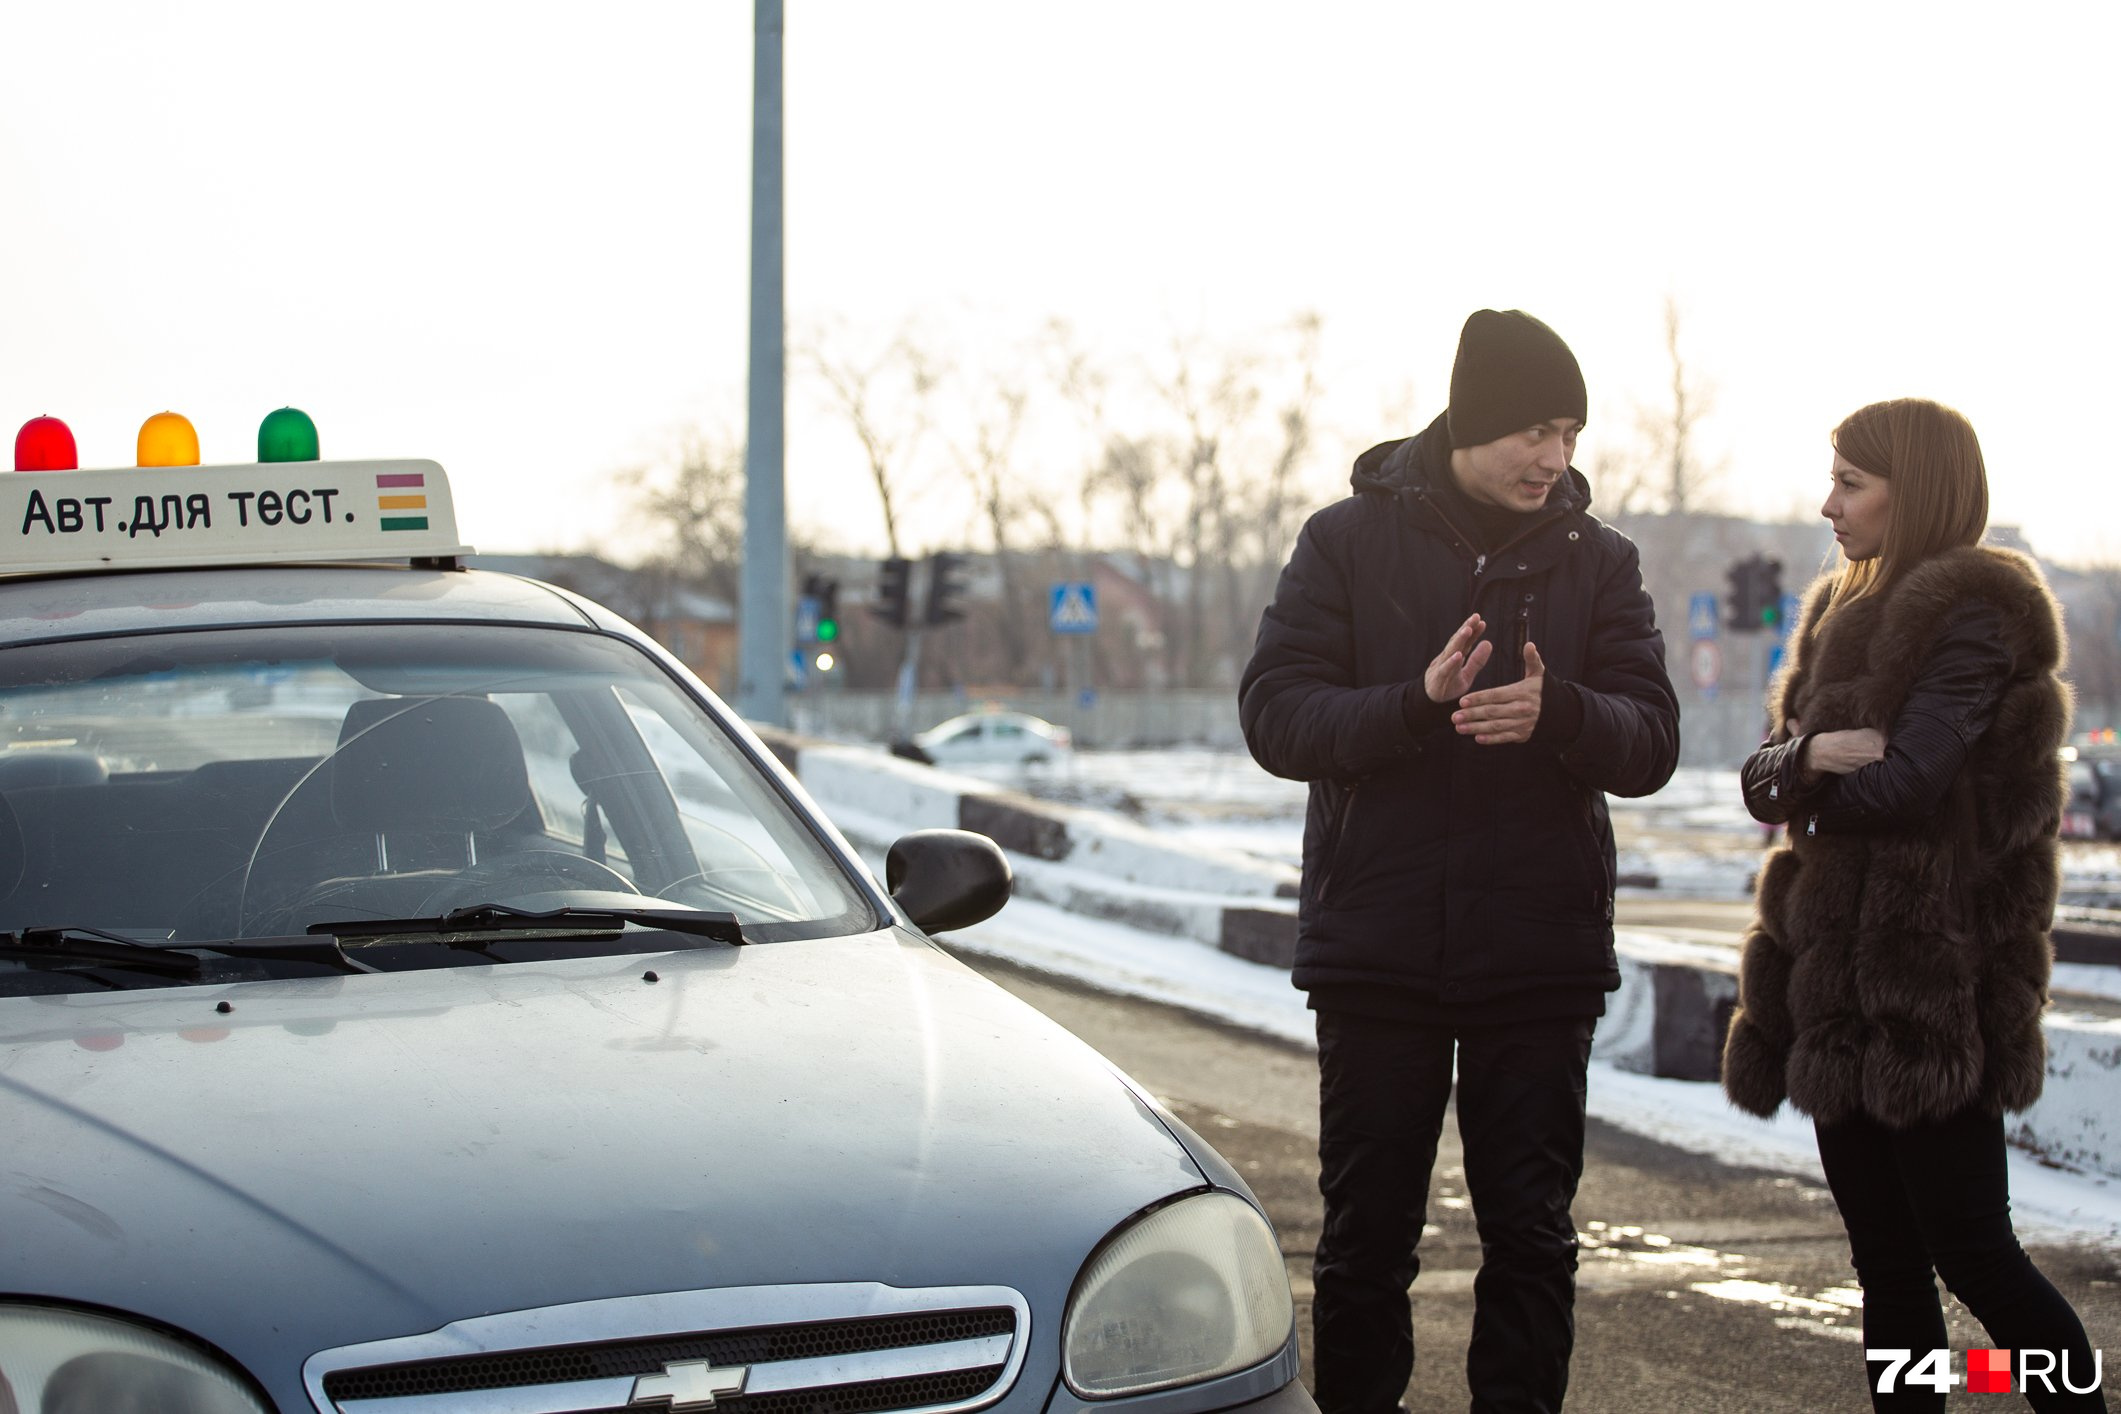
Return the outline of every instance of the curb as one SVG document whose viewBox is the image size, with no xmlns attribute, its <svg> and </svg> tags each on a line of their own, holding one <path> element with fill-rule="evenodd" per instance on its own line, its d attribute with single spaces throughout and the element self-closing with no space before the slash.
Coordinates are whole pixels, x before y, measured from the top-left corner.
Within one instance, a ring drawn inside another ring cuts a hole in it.
<svg viewBox="0 0 2121 1414">
<path fill-rule="evenodd" d="M 989 784 L 869 750 L 803 740 L 784 732 L 760 729 L 758 734 L 857 848 L 878 859 L 898 835 L 915 828 L 961 828 L 988 835 L 1013 857 L 1016 893 L 1082 915 L 1198 942 L 1242 960 L 1288 971 L 1295 961 L 1297 870 L 1162 840 L 1143 826 L 1096 811 L 1041 802 Z M 1737 1001 L 1737 950 L 1619 929 L 1614 944 L 1622 980 L 1597 1031 L 1593 1054 L 1619 1068 L 1659 1078 L 1712 1082 L 1719 1077 L 1722 1042 Z M 2042 1100 L 2009 1121 L 2009 1142 L 2053 1164 L 2121 1177 L 2121 1117 L 2114 1098 L 2121 1075 L 2121 1020 L 2051 1012 L 2042 1023 L 2048 1046 L 2048 1079 Z M 2060 918 L 2054 936 L 2062 960 L 2104 961 L 2121 943 L 2104 919 Z M 1188 887 L 1152 882 L 1176 877 Z"/>
</svg>

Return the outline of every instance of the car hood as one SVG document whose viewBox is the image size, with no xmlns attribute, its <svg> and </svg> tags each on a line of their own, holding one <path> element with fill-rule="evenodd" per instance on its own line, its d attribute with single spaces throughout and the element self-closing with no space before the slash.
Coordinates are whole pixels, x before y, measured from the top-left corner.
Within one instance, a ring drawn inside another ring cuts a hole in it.
<svg viewBox="0 0 2121 1414">
<path fill-rule="evenodd" d="M 432 1329 L 469 1316 L 616 1296 L 722 1287 L 855 1281 L 904 1286 L 1003 1284 L 1020 1290 L 1051 1329 L 1081 1262 L 1114 1225 L 1155 1200 L 1203 1184 L 1202 1173 L 1152 1111 L 1092 1050 L 921 939 L 890 931 L 856 938 L 626 957 L 0 1001 L 0 1292 L 91 1303 L 149 1316 L 221 1346 L 294 1408 L 301 1360 L 318 1349 Z"/>
</svg>

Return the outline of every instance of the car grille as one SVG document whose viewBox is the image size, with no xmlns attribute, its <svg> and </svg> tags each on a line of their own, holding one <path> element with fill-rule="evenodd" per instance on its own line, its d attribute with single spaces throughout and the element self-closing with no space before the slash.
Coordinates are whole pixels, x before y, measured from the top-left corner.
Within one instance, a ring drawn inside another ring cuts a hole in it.
<svg viewBox="0 0 2121 1414">
<path fill-rule="evenodd" d="M 711 1409 L 730 1414 L 925 1414 L 977 1409 L 1000 1398 L 1015 1377 L 1027 1335 L 1028 1309 L 1016 1293 L 996 1288 L 909 1291 L 863 1284 L 722 1291 L 623 1299 L 468 1320 L 428 1335 L 345 1348 L 314 1357 L 304 1371 L 322 1414 L 695 1414 Z"/>
</svg>

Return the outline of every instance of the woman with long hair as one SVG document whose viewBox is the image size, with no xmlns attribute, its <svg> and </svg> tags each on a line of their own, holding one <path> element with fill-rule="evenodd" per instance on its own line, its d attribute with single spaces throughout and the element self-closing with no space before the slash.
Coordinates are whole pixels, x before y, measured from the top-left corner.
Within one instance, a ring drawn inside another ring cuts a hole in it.
<svg viewBox="0 0 2121 1414">
<path fill-rule="evenodd" d="M 1810 586 L 1784 669 L 1769 694 L 1774 734 L 1742 767 L 1745 802 L 1757 820 L 1789 826 L 1761 873 L 1721 1078 L 1734 1105 L 1768 1117 L 1786 1100 L 1813 1120 L 1824 1171 L 1846 1226 L 1863 1294 L 1865 1348 L 1909 1352 L 1909 1368 L 1949 1346 L 1936 1277 L 1980 1320 L 1999 1351 L 2053 1351 L 2056 1370 L 2018 1385 L 2036 1410 L 2105 1409 L 2098 1362 L 2077 1315 L 2020 1248 L 2010 1220 L 2003 1117 L 2038 1098 L 2046 1070 L 2041 1022 L 2053 956 L 2048 931 L 2058 891 L 2056 844 L 2066 784 L 2058 753 L 2071 712 L 2059 611 L 2030 558 L 1981 544 L 1989 512 L 1986 472 L 1974 429 L 1960 413 L 1928 400 L 1902 399 L 1862 407 L 1833 431 L 1832 487 L 1821 512 L 1832 523 L 1842 559 Z M 1869 1367 L 1876 1409 L 1943 1409 L 1945 1389 L 1896 1377 L 1892 1394 L 1880 1390 L 1885 1363 Z"/>
</svg>

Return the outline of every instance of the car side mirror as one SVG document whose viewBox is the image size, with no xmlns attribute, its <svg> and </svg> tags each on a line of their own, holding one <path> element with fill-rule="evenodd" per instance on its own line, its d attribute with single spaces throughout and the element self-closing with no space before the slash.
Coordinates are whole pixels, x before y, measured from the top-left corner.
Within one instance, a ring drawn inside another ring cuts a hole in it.
<svg viewBox="0 0 2121 1414">
<path fill-rule="evenodd" d="M 985 835 L 956 829 L 931 829 L 912 832 L 892 843 L 886 857 L 886 888 L 917 926 L 930 933 L 967 927 L 990 918 L 1002 908 L 1010 896 L 1013 872 L 1002 850 Z"/>
</svg>

